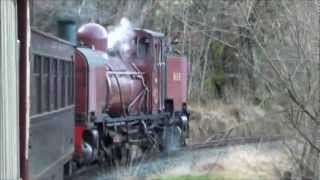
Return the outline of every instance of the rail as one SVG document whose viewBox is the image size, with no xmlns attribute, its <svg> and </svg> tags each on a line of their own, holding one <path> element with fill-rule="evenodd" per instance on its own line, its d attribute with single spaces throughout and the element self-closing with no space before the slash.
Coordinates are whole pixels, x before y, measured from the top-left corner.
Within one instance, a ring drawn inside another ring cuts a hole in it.
<svg viewBox="0 0 320 180">
<path fill-rule="evenodd" d="M 209 148 L 215 148 L 229 146 L 241 145 L 252 144 L 256 144 L 261 143 L 278 141 L 286 139 L 282 136 L 273 136 L 267 137 L 263 136 L 265 137 L 249 137 L 243 138 L 245 137 L 226 138 L 216 140 L 212 140 L 202 143 L 200 143 L 192 144 L 181 149 L 182 150 L 195 150 Z"/>
</svg>

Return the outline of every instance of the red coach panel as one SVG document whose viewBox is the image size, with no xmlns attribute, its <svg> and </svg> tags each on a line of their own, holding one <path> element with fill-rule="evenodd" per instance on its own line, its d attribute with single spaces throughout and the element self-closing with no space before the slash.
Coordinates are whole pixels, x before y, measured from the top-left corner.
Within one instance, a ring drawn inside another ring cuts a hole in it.
<svg viewBox="0 0 320 180">
<path fill-rule="evenodd" d="M 175 110 L 180 110 L 183 102 L 186 102 L 187 98 L 187 76 L 188 68 L 187 61 L 185 57 L 168 57 L 167 62 L 167 97 L 173 99 L 174 101 L 174 106 Z"/>
</svg>

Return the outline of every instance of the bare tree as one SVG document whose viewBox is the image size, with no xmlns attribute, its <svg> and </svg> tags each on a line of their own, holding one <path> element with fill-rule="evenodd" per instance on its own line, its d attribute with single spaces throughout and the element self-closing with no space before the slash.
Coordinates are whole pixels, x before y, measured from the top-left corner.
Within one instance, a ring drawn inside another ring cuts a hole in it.
<svg viewBox="0 0 320 180">
<path fill-rule="evenodd" d="M 242 24 L 237 24 L 249 31 L 248 36 L 255 44 L 254 49 L 259 56 L 260 68 L 251 63 L 251 57 L 248 58 L 242 57 L 242 59 L 249 67 L 253 69 L 263 82 L 271 87 L 272 90 L 269 96 L 281 98 L 282 114 L 289 124 L 289 128 L 292 128 L 297 135 L 297 137 L 305 142 L 300 163 L 301 176 L 318 178 L 319 160 L 320 144 L 318 143 L 320 122 L 319 117 L 320 110 L 319 101 L 319 56 L 316 41 L 319 40 L 317 21 L 318 15 L 313 1 L 290 1 L 282 0 L 280 1 L 260 1 L 264 11 L 254 15 L 256 19 L 254 23 L 250 22 L 247 18 L 246 14 L 252 10 L 251 6 L 239 3 L 239 12 L 243 15 Z"/>
</svg>

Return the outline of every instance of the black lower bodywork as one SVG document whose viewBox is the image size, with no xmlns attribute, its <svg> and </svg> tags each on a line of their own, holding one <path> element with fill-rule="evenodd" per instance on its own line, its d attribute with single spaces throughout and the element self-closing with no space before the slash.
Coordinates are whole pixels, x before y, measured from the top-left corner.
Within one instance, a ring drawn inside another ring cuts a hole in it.
<svg viewBox="0 0 320 180">
<path fill-rule="evenodd" d="M 179 149 L 180 147 L 185 145 L 185 140 L 188 135 L 188 125 L 189 113 L 186 111 L 171 111 L 167 111 L 150 114 L 146 114 L 135 116 L 112 118 L 105 114 L 103 116 L 91 118 L 91 131 L 85 134 L 83 138 L 85 144 L 84 156 L 89 158 L 83 158 L 86 159 L 82 163 L 102 162 L 106 161 L 112 163 L 116 160 L 123 159 L 131 161 L 133 159 L 131 149 L 137 147 L 142 154 L 148 152 L 156 150 L 157 151 L 169 151 Z"/>
</svg>

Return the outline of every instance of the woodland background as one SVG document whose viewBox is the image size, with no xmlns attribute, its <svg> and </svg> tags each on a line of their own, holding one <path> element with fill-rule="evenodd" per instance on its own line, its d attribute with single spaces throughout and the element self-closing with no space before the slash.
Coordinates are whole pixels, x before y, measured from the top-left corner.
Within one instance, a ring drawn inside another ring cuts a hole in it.
<svg viewBox="0 0 320 180">
<path fill-rule="evenodd" d="M 57 32 L 57 20 L 70 19 L 75 20 L 78 25 L 91 21 L 99 23 L 106 27 L 118 24 L 122 17 L 127 17 L 135 27 L 146 28 L 162 32 L 168 37 L 168 41 L 175 39 L 180 42 L 172 47 L 172 53 L 186 56 L 189 64 L 188 95 L 189 101 L 196 107 L 211 107 L 218 103 L 223 104 L 238 104 L 232 111 L 237 116 L 242 113 L 242 106 L 259 107 L 268 115 L 262 120 L 254 117 L 250 119 L 263 121 L 263 126 L 257 122 L 250 124 L 245 120 L 236 123 L 246 124 L 245 132 L 241 132 L 245 136 L 250 135 L 257 131 L 266 135 L 277 134 L 293 137 L 298 141 L 300 146 L 289 148 L 291 157 L 296 163 L 291 168 L 295 175 L 301 177 L 318 178 L 320 170 L 319 162 L 320 142 L 320 106 L 319 102 L 320 92 L 320 62 L 319 53 L 320 45 L 319 22 L 320 10 L 319 1 L 313 0 L 53 0 L 31 0 L 31 24 L 38 29 L 54 34 Z M 211 111 L 206 108 L 202 108 L 201 114 Z M 194 119 L 203 119 L 200 115 Z M 247 110 L 252 113 L 253 109 Z"/>
</svg>

